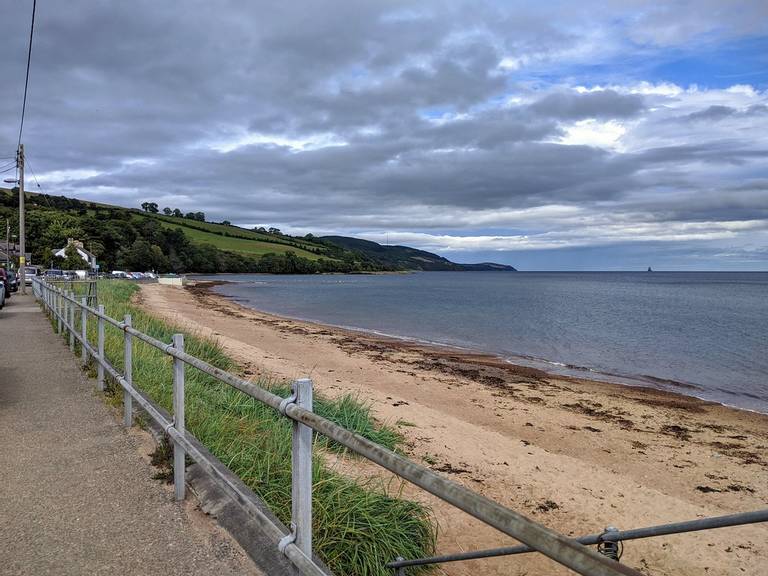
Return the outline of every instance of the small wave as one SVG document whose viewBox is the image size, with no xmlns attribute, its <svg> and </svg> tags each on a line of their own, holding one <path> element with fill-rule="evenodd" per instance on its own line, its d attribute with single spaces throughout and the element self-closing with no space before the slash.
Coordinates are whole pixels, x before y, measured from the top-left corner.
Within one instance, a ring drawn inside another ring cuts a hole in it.
<svg viewBox="0 0 768 576">
<path fill-rule="evenodd" d="M 717 387 L 716 390 L 718 391 L 732 396 L 745 397 L 758 400 L 766 400 L 766 398 L 760 396 L 746 391 L 731 390 L 720 387 Z"/>
<path fill-rule="evenodd" d="M 681 388 L 692 389 L 697 389 L 701 391 L 702 387 L 688 382 L 665 378 L 662 378 L 650 375 L 645 374 L 641 374 L 637 376 L 644 380 L 655 383 L 665 385 Z"/>
</svg>

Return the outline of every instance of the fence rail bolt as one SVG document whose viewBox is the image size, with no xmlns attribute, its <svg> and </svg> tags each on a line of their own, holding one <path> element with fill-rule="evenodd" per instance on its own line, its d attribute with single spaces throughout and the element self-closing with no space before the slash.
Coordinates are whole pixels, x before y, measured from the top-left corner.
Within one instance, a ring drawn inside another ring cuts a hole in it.
<svg viewBox="0 0 768 576">
<path fill-rule="evenodd" d="M 180 434 L 185 434 L 185 363 L 174 356 L 173 365 L 173 401 L 174 427 Z M 185 451 L 179 443 L 174 442 L 174 479 L 175 497 L 178 502 L 185 499 Z M 173 345 L 177 352 L 184 352 L 184 334 L 173 334 Z"/>
<path fill-rule="evenodd" d="M 125 329 L 124 338 L 124 359 L 125 379 L 128 384 L 132 386 L 132 335 Z M 124 411 L 124 425 L 129 428 L 132 424 L 132 398 L 128 391 L 124 389 L 123 393 Z M 132 326 L 131 314 L 126 314 L 124 318 L 124 322 L 126 329 Z"/>
</svg>

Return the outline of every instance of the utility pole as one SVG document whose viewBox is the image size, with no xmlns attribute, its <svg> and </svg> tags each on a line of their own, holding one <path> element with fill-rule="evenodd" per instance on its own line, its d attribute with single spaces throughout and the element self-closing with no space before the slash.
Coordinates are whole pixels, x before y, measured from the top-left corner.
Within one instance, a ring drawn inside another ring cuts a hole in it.
<svg viewBox="0 0 768 576">
<path fill-rule="evenodd" d="M 9 245 L 10 237 L 10 224 L 8 219 L 6 219 L 6 243 L 5 247 L 6 257 L 6 270 L 10 269 L 10 249 Z"/>
<path fill-rule="evenodd" d="M 17 163 L 19 170 L 19 246 L 20 251 L 19 260 L 19 267 L 21 287 L 22 294 L 26 295 L 25 266 L 26 268 L 25 223 L 25 203 L 24 180 L 24 145 L 20 143 L 18 153 Z"/>
</svg>

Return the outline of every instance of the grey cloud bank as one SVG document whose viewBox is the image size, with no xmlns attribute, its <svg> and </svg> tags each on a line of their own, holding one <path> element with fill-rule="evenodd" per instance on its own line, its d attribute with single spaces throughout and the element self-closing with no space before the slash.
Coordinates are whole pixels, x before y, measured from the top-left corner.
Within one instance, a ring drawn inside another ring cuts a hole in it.
<svg viewBox="0 0 768 576">
<path fill-rule="evenodd" d="M 701 37 L 725 42 L 760 33 L 758 21 L 766 16 L 762 2 L 745 3 L 742 10 L 712 15 L 683 4 L 661 8 L 633 1 L 598 10 L 592 5 L 477 2 L 309 2 L 269 3 L 137 2 L 122 4 L 76 1 L 41 6 L 32 70 L 26 142 L 32 169 L 46 191 L 135 207 L 148 200 L 244 225 L 273 225 L 294 232 L 354 234 L 376 240 L 386 237 L 439 252 L 457 260 L 491 259 L 530 269 L 631 268 L 662 260 L 670 268 L 768 269 L 768 172 L 768 92 L 759 86 L 699 86 L 647 78 L 622 65 L 622 56 L 694 47 Z M 0 157 L 13 153 L 20 94 L 17 83 L 8 82 L 0 98 Z M 21 78 L 26 37 L 9 35 L 0 62 L 3 78 Z M 16 1 L 0 7 L 0 21 L 27 23 L 28 6 Z M 609 79 L 593 80 L 584 71 L 599 65 L 612 70 Z"/>
</svg>

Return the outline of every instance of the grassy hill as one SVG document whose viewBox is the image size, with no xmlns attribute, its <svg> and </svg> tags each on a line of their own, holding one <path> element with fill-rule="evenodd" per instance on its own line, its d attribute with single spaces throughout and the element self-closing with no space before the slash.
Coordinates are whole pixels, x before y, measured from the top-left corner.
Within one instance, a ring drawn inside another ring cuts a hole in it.
<svg viewBox="0 0 768 576">
<path fill-rule="evenodd" d="M 383 246 L 374 242 L 343 236 L 315 237 L 311 235 L 297 237 L 283 234 L 274 229 L 246 229 L 226 223 L 213 223 L 192 217 L 172 216 L 69 198 L 27 192 L 27 245 L 33 261 L 43 266 L 56 265 L 52 260 L 52 250 L 65 246 L 69 237 L 80 240 L 96 255 L 104 270 L 120 269 L 186 272 L 261 272 L 284 273 L 355 272 L 412 270 L 515 270 L 511 267 L 495 264 L 458 264 L 432 253 L 404 246 Z M 14 234 L 18 220 L 18 198 L 8 190 L 0 189 L 0 219 L 8 217 Z"/>
<path fill-rule="evenodd" d="M 512 266 L 493 263 L 465 264 L 455 263 L 441 256 L 425 251 L 405 246 L 386 246 L 370 241 L 356 238 L 339 236 L 326 236 L 321 238 L 346 249 L 365 254 L 384 265 L 398 269 L 432 271 L 516 271 Z"/>
<path fill-rule="evenodd" d="M 281 238 L 273 238 L 269 235 L 257 233 L 249 230 L 232 226 L 193 221 L 184 218 L 162 217 L 136 212 L 135 217 L 139 219 L 152 219 L 158 221 L 164 228 L 169 229 L 181 228 L 185 235 L 193 242 L 197 244 L 208 244 L 222 250 L 259 257 L 270 253 L 279 254 L 284 254 L 290 251 L 294 252 L 297 256 L 314 261 L 320 259 L 327 250 L 324 246 L 311 244 L 306 242 L 285 240 Z"/>
</svg>

